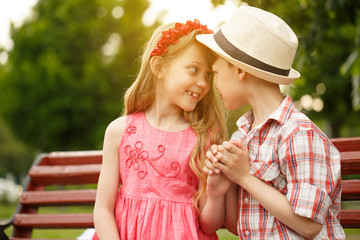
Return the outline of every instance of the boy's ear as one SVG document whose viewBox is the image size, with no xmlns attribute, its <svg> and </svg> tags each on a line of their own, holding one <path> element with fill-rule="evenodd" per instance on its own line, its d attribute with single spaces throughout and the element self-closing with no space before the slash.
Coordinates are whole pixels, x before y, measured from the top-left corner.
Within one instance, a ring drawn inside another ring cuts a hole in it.
<svg viewBox="0 0 360 240">
<path fill-rule="evenodd" d="M 152 73 L 159 79 L 161 79 L 162 75 L 162 58 L 159 56 L 153 56 L 150 60 L 150 65 Z"/>
<path fill-rule="evenodd" d="M 238 68 L 237 67 L 237 72 L 239 79 L 240 80 L 246 79 L 245 78 L 247 74 L 247 72 L 242 69 Z"/>
</svg>

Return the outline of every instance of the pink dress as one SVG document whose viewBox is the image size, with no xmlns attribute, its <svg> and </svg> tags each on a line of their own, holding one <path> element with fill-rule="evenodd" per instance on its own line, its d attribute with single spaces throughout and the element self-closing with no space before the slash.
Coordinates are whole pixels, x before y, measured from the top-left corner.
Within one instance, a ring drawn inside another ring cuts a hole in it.
<svg viewBox="0 0 360 240">
<path fill-rule="evenodd" d="M 119 147 L 121 186 L 117 196 L 115 211 L 115 217 L 121 240 L 134 239 L 170 239 L 174 240 L 218 239 L 217 234 L 207 235 L 200 228 L 198 215 L 193 204 L 193 196 L 198 187 L 198 179 L 189 166 L 189 160 L 196 142 L 196 135 L 191 127 L 177 132 L 167 132 L 154 128 L 146 121 L 144 111 L 127 116 L 126 129 Z"/>
</svg>

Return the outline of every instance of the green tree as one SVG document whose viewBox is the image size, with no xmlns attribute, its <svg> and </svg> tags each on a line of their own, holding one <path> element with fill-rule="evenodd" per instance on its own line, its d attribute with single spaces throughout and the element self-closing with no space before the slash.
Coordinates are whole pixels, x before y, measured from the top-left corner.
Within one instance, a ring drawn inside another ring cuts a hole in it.
<svg viewBox="0 0 360 240">
<path fill-rule="evenodd" d="M 5 120 L 13 130 L 17 137 L 31 146 L 42 151 L 88 149 L 101 148 L 103 134 L 107 124 L 121 114 L 123 92 L 129 85 L 138 67 L 135 63 L 139 54 L 139 50 L 145 43 L 149 35 L 150 28 L 144 26 L 142 22 L 142 15 L 149 5 L 148 1 L 140 0 L 74 0 L 70 1 L 52 0 L 39 0 L 33 10 L 33 17 L 18 28 L 12 27 L 11 36 L 15 46 L 9 53 L 8 63 L 3 67 L 5 72 L 0 81 L 0 95 L 2 102 L 6 103 L 1 110 Z"/>
<path fill-rule="evenodd" d="M 323 111 L 315 111 L 312 109 L 305 110 L 311 118 L 316 120 L 325 119 L 330 126 L 330 133 L 332 137 L 360 135 L 360 130 L 358 124 L 360 118 L 359 103 L 354 102 L 359 92 L 359 88 L 354 88 L 354 72 L 346 72 L 341 70 L 349 57 L 355 51 L 359 51 L 359 26 L 360 20 L 359 16 L 360 6 L 360 1 L 347 0 L 337 1 L 331 0 L 321 1 L 299 1 L 297 10 L 297 14 L 288 15 L 293 23 L 297 22 L 295 31 L 299 34 L 300 40 L 299 51 L 295 65 L 301 72 L 303 76 L 299 81 L 295 83 L 295 87 L 291 93 L 295 99 L 300 99 L 304 94 L 308 94 L 314 99 L 322 99 L 324 106 Z M 354 63 L 352 69 L 356 68 Z M 356 66 L 359 72 L 359 65 Z M 357 61 L 359 64 L 359 57 Z"/>
</svg>

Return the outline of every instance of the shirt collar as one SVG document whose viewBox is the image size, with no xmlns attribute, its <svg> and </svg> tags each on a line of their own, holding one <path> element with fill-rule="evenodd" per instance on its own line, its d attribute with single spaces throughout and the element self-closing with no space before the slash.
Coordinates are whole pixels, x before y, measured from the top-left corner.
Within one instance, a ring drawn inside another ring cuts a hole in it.
<svg viewBox="0 0 360 240">
<path fill-rule="evenodd" d="M 283 124 L 289 117 L 294 110 L 295 108 L 292 100 L 290 96 L 288 95 L 286 96 L 285 96 L 281 104 L 268 118 L 264 123 L 269 121 L 270 119 L 273 120 L 277 121 L 279 124 Z M 239 129 L 247 129 L 247 133 L 248 132 L 252 124 L 254 119 L 252 110 L 250 110 L 238 119 L 237 123 L 236 123 Z"/>
<path fill-rule="evenodd" d="M 271 114 L 270 115 L 268 119 L 272 119 L 278 122 L 280 123 L 278 124 L 283 124 L 290 116 L 293 111 L 294 111 L 295 107 L 291 98 L 288 94 L 287 96 L 285 96 L 280 106 Z"/>
</svg>

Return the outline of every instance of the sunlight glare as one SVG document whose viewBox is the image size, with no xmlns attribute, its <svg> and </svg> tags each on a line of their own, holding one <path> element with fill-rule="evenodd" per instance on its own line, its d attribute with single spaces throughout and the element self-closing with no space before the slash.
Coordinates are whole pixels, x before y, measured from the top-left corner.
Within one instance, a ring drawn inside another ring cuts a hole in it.
<svg viewBox="0 0 360 240">
<path fill-rule="evenodd" d="M 192 20 L 196 19 L 200 20 L 201 24 L 206 24 L 210 28 L 214 30 L 218 29 L 220 24 L 228 19 L 231 14 L 237 7 L 234 1 L 226 1 L 224 5 L 220 5 L 215 9 L 209 0 L 184 0 L 180 1 L 176 0 L 151 0 L 150 6 L 144 14 L 143 19 L 144 24 L 148 26 L 152 25 L 155 21 L 157 16 L 162 12 L 166 11 L 166 12 L 162 19 L 162 23 L 177 22 L 186 22 L 186 20 Z"/>
<path fill-rule="evenodd" d="M 15 26 L 20 26 L 26 17 L 30 15 L 32 7 L 36 4 L 37 0 L 12 0 L 10 1 L 0 1 L 0 46 L 5 48 L 7 50 L 11 50 L 14 45 L 9 37 L 10 31 L 10 22 L 13 22 Z"/>
</svg>

